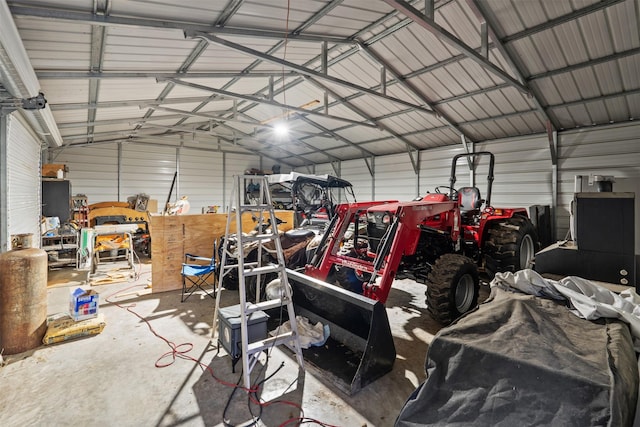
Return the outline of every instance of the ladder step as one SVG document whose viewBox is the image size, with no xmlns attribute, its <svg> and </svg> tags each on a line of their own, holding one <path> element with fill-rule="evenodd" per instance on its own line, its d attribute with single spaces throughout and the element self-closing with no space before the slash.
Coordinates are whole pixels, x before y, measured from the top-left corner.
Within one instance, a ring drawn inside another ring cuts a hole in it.
<svg viewBox="0 0 640 427">
<path fill-rule="evenodd" d="M 250 276 L 255 276 L 263 274 L 273 273 L 277 273 L 284 270 L 285 267 L 280 265 L 272 264 L 267 266 L 245 269 L 243 273 L 245 277 Z"/>
<path fill-rule="evenodd" d="M 296 339 L 292 331 L 288 332 L 248 344 L 247 351 L 248 355 L 254 354 L 254 353 L 268 349 L 275 346 L 290 342 Z"/>
<path fill-rule="evenodd" d="M 257 303 L 252 303 L 248 305 L 245 309 L 245 314 L 250 314 L 257 311 L 264 310 L 268 310 L 280 307 L 284 305 L 283 301 L 279 298 L 275 299 L 267 300 Z"/>
<path fill-rule="evenodd" d="M 242 239 L 243 243 L 266 240 L 275 240 L 280 237 L 279 236 L 278 234 L 272 233 L 270 234 L 260 234 L 252 236 L 243 236 Z"/>
</svg>

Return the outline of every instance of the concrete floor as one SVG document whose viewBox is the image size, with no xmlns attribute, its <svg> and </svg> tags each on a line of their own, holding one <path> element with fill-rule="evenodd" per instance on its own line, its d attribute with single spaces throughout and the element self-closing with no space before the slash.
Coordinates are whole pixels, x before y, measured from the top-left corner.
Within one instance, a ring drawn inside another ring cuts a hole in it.
<svg viewBox="0 0 640 427">
<path fill-rule="evenodd" d="M 93 287 L 100 295 L 100 311 L 106 317 L 106 328 L 98 335 L 37 348 L 22 354 L 5 356 L 6 366 L 0 368 L 0 426 L 46 425 L 51 426 L 217 426 L 223 425 L 223 412 L 234 388 L 213 378 L 232 384 L 238 382 L 241 366 L 232 374 L 230 356 L 209 343 L 215 301 L 204 295 L 195 294 L 183 304 L 178 291 L 153 294 L 149 291 L 151 263 L 142 263 L 138 279 Z M 274 349 L 268 359 L 264 356 L 252 372 L 253 377 L 268 377 L 275 372 L 262 386 L 260 397 L 264 403 L 261 414 L 257 405 L 249 405 L 247 393 L 241 390 L 235 392 L 226 413 L 227 425 L 251 425 L 257 416 L 257 426 L 297 425 L 289 419 L 304 417 L 329 425 L 344 426 L 392 426 L 408 395 L 425 379 L 424 364 L 428 345 L 440 328 L 426 312 L 424 286 L 409 280 L 400 280 L 395 282 L 386 305 L 398 357 L 392 371 L 351 397 L 323 382 L 322 373 L 310 367 L 301 372 L 292 354 L 284 347 Z M 69 269 L 49 271 L 48 314 L 67 312 L 69 290 L 83 283 L 84 275 Z M 237 291 L 222 291 L 221 306 L 237 304 Z M 482 297 L 489 292 L 484 284 Z M 156 363 L 168 365 L 162 368 L 156 367 Z M 179 352 L 174 358 L 173 347 Z"/>
</svg>

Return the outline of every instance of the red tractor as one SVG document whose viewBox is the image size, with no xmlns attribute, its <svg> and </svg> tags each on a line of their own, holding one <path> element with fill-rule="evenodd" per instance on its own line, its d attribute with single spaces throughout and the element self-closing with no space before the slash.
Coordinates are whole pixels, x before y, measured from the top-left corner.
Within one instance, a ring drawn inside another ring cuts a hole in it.
<svg viewBox="0 0 640 427">
<path fill-rule="evenodd" d="M 430 193 L 421 199 L 408 202 L 384 201 L 344 204 L 338 206 L 336 212 L 311 262 L 306 266 L 305 273 L 321 280 L 337 283 L 341 286 L 385 303 L 395 278 L 410 278 L 427 285 L 426 293 L 428 309 L 434 318 L 444 324 L 448 324 L 477 305 L 479 290 L 479 268 L 483 269 L 491 278 L 496 272 L 515 271 L 530 267 L 537 245 L 536 232 L 525 208 L 494 208 L 490 202 L 494 165 L 494 154 L 487 152 L 457 155 L 453 159 L 449 187 L 435 187 L 435 193 Z M 461 158 L 477 158 L 481 156 L 490 156 L 486 199 L 481 198 L 479 188 L 465 187 L 455 190 L 457 160 Z"/>
</svg>

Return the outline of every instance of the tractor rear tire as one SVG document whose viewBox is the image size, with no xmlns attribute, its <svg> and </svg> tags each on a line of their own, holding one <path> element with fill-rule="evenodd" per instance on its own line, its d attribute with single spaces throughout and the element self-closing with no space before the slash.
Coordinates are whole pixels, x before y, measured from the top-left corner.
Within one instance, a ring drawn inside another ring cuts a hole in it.
<svg viewBox="0 0 640 427">
<path fill-rule="evenodd" d="M 523 269 L 532 268 L 532 262 L 536 251 L 539 245 L 535 228 L 529 218 L 522 216 L 515 216 L 501 221 L 497 221 L 488 228 L 487 240 L 484 246 L 485 260 L 485 270 L 492 279 L 497 272 L 515 272 Z"/>
<path fill-rule="evenodd" d="M 457 254 L 444 254 L 437 259 L 426 281 L 427 289 L 425 293 L 427 306 L 430 313 L 435 320 L 444 325 L 449 324 L 465 313 L 476 307 L 479 295 L 479 276 L 477 267 L 473 260 L 465 256 Z"/>
</svg>

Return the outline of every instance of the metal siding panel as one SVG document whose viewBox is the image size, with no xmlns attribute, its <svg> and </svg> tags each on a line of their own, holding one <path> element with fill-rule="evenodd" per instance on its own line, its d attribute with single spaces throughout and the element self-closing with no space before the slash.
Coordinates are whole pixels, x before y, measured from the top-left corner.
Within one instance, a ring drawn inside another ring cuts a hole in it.
<svg viewBox="0 0 640 427">
<path fill-rule="evenodd" d="M 120 197 L 122 201 L 126 201 L 128 197 L 143 193 L 159 201 L 159 209 L 163 208 L 170 190 L 174 174 L 176 170 L 176 148 L 155 146 L 151 147 L 137 145 L 126 145 L 122 146 Z M 174 189 L 170 201 L 174 202 L 184 195 L 178 183 Z"/>
<path fill-rule="evenodd" d="M 412 200 L 419 195 L 417 187 L 418 183 L 418 175 L 415 173 L 408 154 L 402 154 L 379 157 L 376 158 L 374 179 L 375 185 L 375 199 L 383 200 L 388 199 L 397 199 L 403 201 L 407 201 Z"/>
<path fill-rule="evenodd" d="M 209 206 L 216 205 L 220 207 L 224 206 L 223 194 L 224 182 L 222 163 L 223 157 L 221 153 L 211 152 L 200 150 L 181 148 L 179 158 L 180 190 L 182 195 L 187 195 L 190 203 L 191 213 L 200 213 Z"/>
<path fill-rule="evenodd" d="M 342 177 L 351 183 L 353 187 L 355 196 L 358 201 L 365 201 L 374 200 L 375 196 L 373 192 L 373 179 L 363 159 L 351 160 L 342 162 L 341 167 Z"/>
<path fill-rule="evenodd" d="M 8 120 L 7 159 L 7 217 L 6 221 L 8 239 L 15 234 L 33 234 L 33 247 L 40 247 L 41 185 L 41 155 L 40 142 L 32 132 L 13 114 Z M 10 248 L 10 240 L 7 247 Z"/>
<path fill-rule="evenodd" d="M 425 151 L 421 153 L 419 181 L 420 187 L 419 194 L 423 195 L 429 192 L 433 192 L 436 186 L 448 186 L 450 182 L 451 163 L 454 156 L 464 152 L 461 144 L 452 146 Z M 461 186 L 465 185 L 470 180 L 465 177 L 462 169 L 457 168 L 457 183 Z"/>
<path fill-rule="evenodd" d="M 232 197 L 236 196 L 232 194 L 234 178 L 235 175 L 243 175 L 246 170 L 253 168 L 260 168 L 260 160 L 259 156 L 234 154 L 226 153 L 224 157 L 224 191 L 223 197 L 224 205 L 224 211 L 227 212 L 229 203 Z"/>
<path fill-rule="evenodd" d="M 523 207 L 527 208 L 532 205 L 552 205 L 552 166 L 549 149 L 548 140 L 546 134 L 538 134 L 526 137 L 507 138 L 476 144 L 475 151 L 491 151 L 495 157 L 494 181 L 492 191 L 492 205 L 499 207 Z M 486 176 L 488 169 L 488 161 L 485 166 L 478 168 L 476 175 L 476 183 L 486 195 Z"/>
<path fill-rule="evenodd" d="M 637 31 L 638 24 L 637 3 L 626 1 L 610 7 L 606 10 L 606 14 L 614 47 L 616 52 L 624 51 L 636 47 L 640 46 L 640 31 Z M 636 28 L 636 31 L 628 31 L 632 28 Z"/>
<path fill-rule="evenodd" d="M 614 184 L 614 191 L 636 191 L 636 253 L 640 253 L 640 225 L 638 221 L 640 209 L 640 149 L 640 124 L 636 123 L 621 124 L 574 131 L 568 131 L 560 134 L 558 155 L 559 187 L 557 218 L 557 238 L 561 239 L 566 236 L 569 226 L 570 203 L 573 199 L 574 189 L 575 175 L 612 175 L 619 181 Z"/>
<path fill-rule="evenodd" d="M 117 154 L 117 144 L 107 145 L 78 147 L 65 149 L 55 158 L 55 162 L 66 164 L 69 170 L 68 177 L 72 185 L 73 194 L 86 194 L 89 204 L 108 201 L 118 201 L 118 177 Z"/>
</svg>

